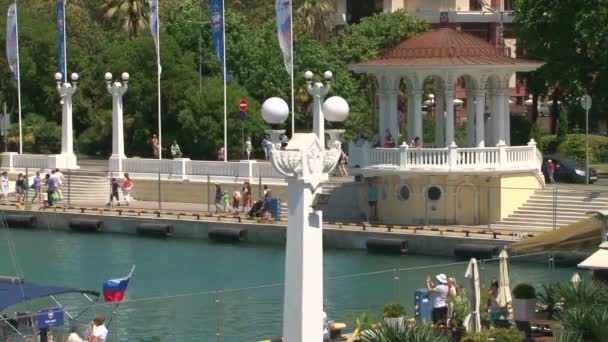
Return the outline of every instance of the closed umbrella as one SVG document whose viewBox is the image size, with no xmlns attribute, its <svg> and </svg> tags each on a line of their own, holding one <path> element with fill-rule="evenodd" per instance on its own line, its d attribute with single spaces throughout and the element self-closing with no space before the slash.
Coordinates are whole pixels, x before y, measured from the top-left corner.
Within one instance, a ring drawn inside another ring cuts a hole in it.
<svg viewBox="0 0 608 342">
<path fill-rule="evenodd" d="M 481 296 L 480 294 L 479 271 L 476 259 L 472 258 L 468 266 L 465 277 L 468 278 L 467 285 L 467 295 L 468 299 L 469 313 L 465 318 L 463 324 L 467 331 L 476 333 L 481 332 L 481 325 L 479 309 L 480 309 L 480 300 Z"/>
<path fill-rule="evenodd" d="M 502 250 L 499 256 L 499 263 L 500 273 L 498 294 L 497 301 L 501 307 L 505 307 L 512 302 L 512 299 L 510 287 L 510 280 L 508 266 L 508 255 L 506 250 Z"/>
<path fill-rule="evenodd" d="M 570 280 L 570 282 L 574 285 L 578 285 L 582 280 L 579 273 L 577 272 L 575 272 L 572 276 Z"/>
</svg>

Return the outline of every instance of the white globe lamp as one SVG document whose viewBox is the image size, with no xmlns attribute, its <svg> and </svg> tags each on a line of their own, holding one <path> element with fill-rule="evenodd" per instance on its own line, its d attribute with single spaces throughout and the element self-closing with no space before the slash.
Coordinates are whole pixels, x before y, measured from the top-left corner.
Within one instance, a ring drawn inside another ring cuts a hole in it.
<svg viewBox="0 0 608 342">
<path fill-rule="evenodd" d="M 276 97 L 271 97 L 264 102 L 262 106 L 262 115 L 264 120 L 269 124 L 280 124 L 284 122 L 287 118 L 289 114 L 289 108 L 287 104 L 283 99 Z"/>
<path fill-rule="evenodd" d="M 324 76 L 324 78 L 328 81 L 332 80 L 333 74 L 332 72 L 328 70 L 329 71 L 325 71 Z"/>
<path fill-rule="evenodd" d="M 304 74 L 305 80 L 308 81 L 312 81 L 313 75 L 314 74 L 310 71 L 306 71 Z"/>
<path fill-rule="evenodd" d="M 129 82 L 130 77 L 129 73 L 125 72 L 123 72 L 121 76 L 122 76 L 123 81 L 127 82 L 128 80 Z"/>
<path fill-rule="evenodd" d="M 104 76 L 105 80 L 109 82 L 112 80 L 112 74 L 110 72 L 106 72 Z"/>
<path fill-rule="evenodd" d="M 58 72 L 54 75 L 56 81 L 58 81 L 58 82 L 62 80 L 62 74 Z"/>
<path fill-rule="evenodd" d="M 79 77 L 80 76 L 76 73 L 72 73 L 71 76 L 71 80 L 75 82 L 78 81 Z"/>
<path fill-rule="evenodd" d="M 327 99 L 324 103 L 322 108 L 324 116 L 328 121 L 335 122 L 342 122 L 348 117 L 349 113 L 349 106 L 346 100 L 338 96 L 334 96 Z"/>
</svg>

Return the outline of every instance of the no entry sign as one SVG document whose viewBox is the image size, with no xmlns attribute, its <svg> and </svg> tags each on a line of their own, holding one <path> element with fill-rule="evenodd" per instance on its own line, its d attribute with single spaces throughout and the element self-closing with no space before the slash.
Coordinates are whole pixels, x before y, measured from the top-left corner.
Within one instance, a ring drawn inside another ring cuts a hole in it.
<svg viewBox="0 0 608 342">
<path fill-rule="evenodd" d="M 248 108 L 248 101 L 245 99 L 241 99 L 239 103 L 239 109 L 242 111 L 246 111 Z"/>
</svg>

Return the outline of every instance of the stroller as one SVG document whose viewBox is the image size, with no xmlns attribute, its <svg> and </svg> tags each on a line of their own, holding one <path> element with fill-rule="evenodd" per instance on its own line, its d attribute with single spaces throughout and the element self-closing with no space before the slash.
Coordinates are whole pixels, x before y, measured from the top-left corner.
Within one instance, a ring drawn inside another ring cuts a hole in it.
<svg viewBox="0 0 608 342">
<path fill-rule="evenodd" d="M 263 200 L 258 200 L 260 201 L 255 202 L 247 214 L 248 217 L 263 217 L 266 212 L 268 212 L 269 208 L 269 204 L 268 202 Z"/>
</svg>

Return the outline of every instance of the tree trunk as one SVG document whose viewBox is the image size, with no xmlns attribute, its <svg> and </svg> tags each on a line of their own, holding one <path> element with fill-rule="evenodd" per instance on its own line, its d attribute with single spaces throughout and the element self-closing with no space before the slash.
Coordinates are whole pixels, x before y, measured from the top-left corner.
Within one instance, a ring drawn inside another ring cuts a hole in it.
<svg viewBox="0 0 608 342">
<path fill-rule="evenodd" d="M 538 98 L 537 94 L 533 94 L 532 101 L 532 112 L 531 119 L 533 124 L 537 122 L 539 114 L 538 111 Z"/>
<path fill-rule="evenodd" d="M 559 100 L 560 96 L 558 87 L 554 89 L 552 96 L 552 103 L 550 113 L 550 130 L 551 134 L 556 134 L 557 120 L 559 116 Z"/>
</svg>

